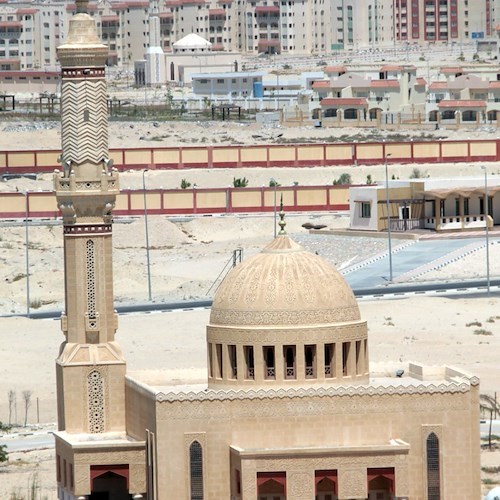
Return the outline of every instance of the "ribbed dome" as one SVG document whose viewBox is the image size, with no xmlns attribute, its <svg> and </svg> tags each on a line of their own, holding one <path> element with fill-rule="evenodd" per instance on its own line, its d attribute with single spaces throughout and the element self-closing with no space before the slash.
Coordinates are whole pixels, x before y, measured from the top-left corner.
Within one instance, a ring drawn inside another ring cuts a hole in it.
<svg viewBox="0 0 500 500">
<path fill-rule="evenodd" d="M 351 288 L 337 270 L 322 258 L 305 250 L 285 235 L 276 237 L 260 254 L 247 259 L 228 274 L 216 293 L 211 311 L 210 324 L 214 326 L 283 326 L 287 325 L 300 326 L 307 326 L 323 324 L 335 324 L 360 320 L 359 308 Z"/>
</svg>

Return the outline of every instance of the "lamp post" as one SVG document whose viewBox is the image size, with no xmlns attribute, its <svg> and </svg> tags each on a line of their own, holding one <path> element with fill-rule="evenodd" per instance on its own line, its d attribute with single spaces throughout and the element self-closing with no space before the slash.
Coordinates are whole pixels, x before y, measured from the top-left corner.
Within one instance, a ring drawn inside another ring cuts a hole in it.
<svg viewBox="0 0 500 500">
<path fill-rule="evenodd" d="M 490 295 L 490 276 L 489 253 L 489 206 L 488 183 L 487 170 L 485 166 L 480 167 L 484 170 L 484 180 L 485 200 L 484 207 L 485 219 L 486 227 L 485 225 L 486 255 L 486 272 L 487 290 L 487 294 Z"/>
<path fill-rule="evenodd" d="M 30 318 L 30 294 L 29 271 L 29 233 L 28 229 L 29 225 L 28 221 L 29 209 L 29 198 L 28 191 L 22 192 L 25 198 L 25 255 L 26 277 L 26 317 Z"/>
<path fill-rule="evenodd" d="M 148 287 L 148 299 L 151 303 L 152 300 L 151 283 L 150 258 L 150 252 L 149 239 L 148 224 L 147 201 L 145 179 L 145 173 L 148 172 L 148 168 L 142 171 L 143 196 L 144 202 L 144 211 L 145 227 L 146 249 L 147 265 Z"/>
<path fill-rule="evenodd" d="M 270 181 L 272 184 L 274 188 L 274 219 L 273 217 L 274 225 L 274 238 L 276 238 L 277 234 L 277 223 L 276 219 L 277 215 L 277 181 L 273 178 L 271 178 Z"/>
<path fill-rule="evenodd" d="M 392 154 L 385 154 L 385 147 L 384 149 L 384 161 L 385 169 L 386 191 L 386 198 L 387 220 L 388 242 L 389 264 L 389 282 L 393 282 L 392 252 L 391 229 L 390 203 L 389 200 L 388 167 L 387 158 Z"/>
</svg>

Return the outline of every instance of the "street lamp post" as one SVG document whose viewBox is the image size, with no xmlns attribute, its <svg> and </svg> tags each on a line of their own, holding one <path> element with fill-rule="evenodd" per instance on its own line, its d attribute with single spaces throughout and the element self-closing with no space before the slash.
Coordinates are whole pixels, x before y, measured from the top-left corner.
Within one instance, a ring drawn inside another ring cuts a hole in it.
<svg viewBox="0 0 500 500">
<path fill-rule="evenodd" d="M 144 202 L 144 211 L 145 227 L 146 249 L 147 265 L 148 287 L 148 299 L 151 303 L 152 299 L 151 282 L 150 259 L 150 252 L 149 239 L 148 224 L 147 201 L 145 179 L 145 173 L 148 172 L 148 168 L 142 171 L 143 196 Z"/>
<path fill-rule="evenodd" d="M 389 266 L 389 282 L 392 283 L 393 279 L 392 252 L 391 229 L 390 201 L 389 200 L 388 167 L 387 158 L 392 154 L 384 154 L 385 175 L 386 185 L 386 200 L 387 220 L 388 242 Z"/>
<path fill-rule="evenodd" d="M 29 209 L 29 198 L 28 191 L 22 193 L 25 197 L 25 255 L 26 277 L 26 315 L 29 319 L 30 315 L 30 294 L 29 271 L 29 233 L 28 229 L 29 225 L 28 221 Z"/>
<path fill-rule="evenodd" d="M 484 180 L 485 198 L 484 209 L 486 226 L 485 227 L 486 251 L 486 272 L 487 290 L 487 294 L 490 295 L 490 276 L 489 253 L 489 206 L 488 183 L 487 170 L 485 166 L 481 167 L 484 171 Z"/>
</svg>

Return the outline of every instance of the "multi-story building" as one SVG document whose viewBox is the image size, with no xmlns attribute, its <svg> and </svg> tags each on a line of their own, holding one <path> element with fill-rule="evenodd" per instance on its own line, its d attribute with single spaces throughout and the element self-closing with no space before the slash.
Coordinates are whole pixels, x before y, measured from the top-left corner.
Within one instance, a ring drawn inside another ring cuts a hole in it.
<svg viewBox="0 0 500 500">
<path fill-rule="evenodd" d="M 211 43 L 214 51 L 237 51 L 247 54 L 288 54 L 292 55 L 329 54 L 342 50 L 372 49 L 412 44 L 467 42 L 494 36 L 499 12 L 497 5 L 500 0 L 226 0 L 167 0 L 159 4 L 161 49 L 165 52 L 171 52 L 173 43 L 192 33 L 199 35 Z M 74 13 L 76 6 L 59 1 L 10 2 L 0 0 L 0 69 L 36 69 L 56 66 L 57 62 L 55 51 L 68 17 Z M 89 5 L 88 13 L 95 18 L 100 39 L 110 47 L 108 65 L 126 66 L 133 61 L 143 59 L 149 44 L 149 18 L 152 8 L 148 0 L 130 0 L 118 1 L 104 0 Z"/>
</svg>

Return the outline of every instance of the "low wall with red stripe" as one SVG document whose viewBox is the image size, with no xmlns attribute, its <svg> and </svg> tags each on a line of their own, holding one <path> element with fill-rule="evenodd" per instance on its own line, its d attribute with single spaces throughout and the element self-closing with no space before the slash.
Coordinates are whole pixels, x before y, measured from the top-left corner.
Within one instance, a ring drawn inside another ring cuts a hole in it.
<svg viewBox="0 0 500 500">
<path fill-rule="evenodd" d="M 282 195 L 286 211 L 325 211 L 348 210 L 349 206 L 348 198 L 349 186 L 297 186 L 270 188 L 228 188 L 172 190 L 156 189 L 147 191 L 146 206 L 148 214 L 206 214 L 264 212 L 272 212 L 275 208 L 275 199 L 278 204 Z M 25 218 L 26 214 L 31 218 L 56 218 L 60 216 L 54 192 L 29 192 L 25 194 L 19 192 L 7 193 L 0 193 L 0 217 L 6 219 Z M 144 194 L 142 190 L 123 190 L 117 197 L 114 214 L 123 216 L 144 215 Z"/>
<path fill-rule="evenodd" d="M 390 163 L 428 163 L 500 161 L 500 139 L 487 140 L 439 141 L 417 141 L 380 143 L 332 143 L 312 144 L 212 146 L 152 147 L 117 149 L 110 150 L 110 157 L 118 170 L 133 169 L 234 168 L 247 167 L 296 167 L 362 164 L 366 165 L 383 163 L 385 158 Z M 57 162 L 60 150 L 33 150 L 29 151 L 0 151 L 0 174 L 8 173 L 51 172 L 60 166 Z"/>
</svg>

